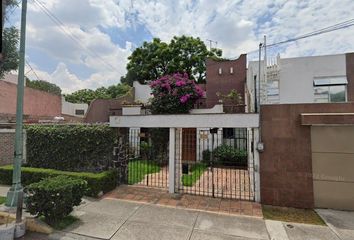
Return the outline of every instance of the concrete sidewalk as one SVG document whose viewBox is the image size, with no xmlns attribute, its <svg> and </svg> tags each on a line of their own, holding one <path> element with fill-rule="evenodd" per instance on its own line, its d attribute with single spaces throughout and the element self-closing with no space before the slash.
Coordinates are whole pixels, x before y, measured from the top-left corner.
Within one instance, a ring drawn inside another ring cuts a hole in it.
<svg viewBox="0 0 354 240">
<path fill-rule="evenodd" d="M 173 240 L 186 239 L 226 239 L 269 239 L 265 224 L 261 218 L 245 217 L 242 216 L 238 217 L 207 213 L 182 209 L 145 204 L 133 203 L 125 201 L 110 199 L 101 199 L 103 200 L 89 202 L 75 210 L 74 214 L 80 218 L 82 221 L 69 227 L 65 232 L 55 233 L 50 236 L 50 239 L 110 239 L 114 240 L 127 239 L 144 240 L 169 239 Z"/>
<path fill-rule="evenodd" d="M 265 221 L 261 218 L 253 217 L 219 214 L 200 211 L 189 210 L 173 207 L 160 206 L 151 204 L 146 204 L 114 199 L 103 199 L 89 201 L 75 210 L 74 214 L 82 220 L 61 232 L 57 232 L 49 236 L 49 239 L 61 240 L 82 239 L 86 239 L 137 240 L 157 240 L 161 239 L 182 240 L 261 240 L 269 239 L 278 240 L 301 240 L 305 239 L 318 240 L 341 240 L 329 227 L 303 224 L 287 223 L 276 221 Z"/>
<path fill-rule="evenodd" d="M 354 212 L 349 212 L 329 210 L 316 210 L 326 222 L 328 226 L 321 226 L 304 224 L 288 223 L 276 221 L 264 220 L 258 217 L 251 217 L 199 211 L 183 209 L 178 207 L 170 207 L 152 204 L 133 202 L 116 199 L 85 199 L 85 203 L 79 206 L 72 214 L 80 218 L 79 222 L 60 232 L 56 232 L 47 237 L 40 234 L 41 238 L 36 235 L 29 239 L 44 239 L 67 240 L 95 240 L 99 239 L 122 240 L 157 240 L 161 239 L 182 240 L 257 240 L 265 239 L 278 240 L 301 240 L 305 239 L 314 240 L 349 240 L 354 239 Z M 0 186 L 0 196 L 6 196 L 8 186 Z"/>
</svg>

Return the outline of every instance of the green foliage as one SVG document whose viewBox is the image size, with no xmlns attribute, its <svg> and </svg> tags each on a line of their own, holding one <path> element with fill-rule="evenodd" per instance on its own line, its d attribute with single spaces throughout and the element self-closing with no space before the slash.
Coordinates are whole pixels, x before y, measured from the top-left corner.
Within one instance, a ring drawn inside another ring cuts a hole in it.
<svg viewBox="0 0 354 240">
<path fill-rule="evenodd" d="M 226 144 L 222 144 L 213 150 L 214 163 L 223 165 L 242 166 L 247 166 L 247 152 L 244 150 L 240 150 Z"/>
<path fill-rule="evenodd" d="M 68 176 L 75 179 L 81 179 L 86 181 L 88 185 L 88 188 L 86 192 L 87 196 L 97 197 L 100 192 L 106 193 L 112 190 L 116 187 L 117 183 L 117 174 L 116 170 L 110 170 L 98 173 L 80 172 L 76 172 L 60 171 L 52 169 L 21 167 L 21 180 L 23 185 L 26 186 L 36 182 L 38 182 L 45 178 L 59 176 L 61 175 Z M 12 164 L 7 166 L 0 166 L 0 184 L 8 185 L 12 185 L 12 178 L 13 168 Z"/>
<path fill-rule="evenodd" d="M 66 94 L 65 96 L 65 100 L 69 102 L 76 103 L 85 103 L 90 104 L 93 100 L 98 99 L 113 99 L 124 95 L 128 93 L 131 89 L 132 88 L 128 85 L 124 84 L 119 84 L 115 85 L 112 85 L 107 88 L 106 87 L 102 87 L 95 89 L 97 90 L 86 89 L 82 89 L 74 92 L 70 94 Z"/>
<path fill-rule="evenodd" d="M 2 204 L 6 202 L 6 197 L 4 197 L 0 196 L 0 204 Z"/>
<path fill-rule="evenodd" d="M 148 143 L 144 141 L 141 141 L 140 144 L 140 150 L 141 158 L 142 156 L 143 160 L 147 160 L 151 158 L 151 152 L 152 146 Z"/>
<path fill-rule="evenodd" d="M 19 59 L 18 47 L 19 41 L 19 30 L 14 27 L 10 27 L 8 28 L 4 28 L 3 33 L 3 53 L 2 51 L 3 58 L 0 69 L 0 77 L 1 79 L 4 75 L 12 70 L 16 70 L 18 69 Z"/>
<path fill-rule="evenodd" d="M 128 184 L 134 184 L 140 182 L 144 179 L 145 175 L 158 172 L 160 171 L 160 167 L 154 162 L 152 161 L 136 160 L 132 160 L 134 161 L 129 161 L 128 166 Z"/>
<path fill-rule="evenodd" d="M 27 166 L 34 167 L 47 168 L 68 171 L 86 171 L 95 172 L 103 170 L 107 170 L 110 166 L 113 155 L 112 152 L 117 140 L 117 136 L 115 130 L 106 125 L 31 125 L 27 127 Z"/>
<path fill-rule="evenodd" d="M 202 154 L 202 162 L 207 165 L 210 165 L 210 159 L 211 151 L 208 149 L 207 149 L 203 151 Z"/>
<path fill-rule="evenodd" d="M 44 179 L 36 183 L 31 184 L 25 188 L 25 192 L 27 195 L 26 200 L 26 210 L 33 215 L 38 216 L 44 216 L 46 222 L 51 225 L 57 224 L 72 212 L 74 206 L 80 205 L 82 197 L 83 197 L 87 187 L 87 184 L 85 180 L 72 178 L 62 175 Z"/>
<path fill-rule="evenodd" d="M 182 177 L 182 182 L 183 186 L 193 186 L 199 179 L 207 168 L 207 165 L 203 163 L 195 163 L 191 168 L 188 174 L 183 174 Z"/>
<path fill-rule="evenodd" d="M 169 44 L 164 42 L 157 38 L 154 38 L 152 42 L 144 42 L 142 46 L 134 50 L 132 54 L 128 57 L 127 72 L 126 76 L 121 78 L 121 82 L 132 86 L 133 81 L 138 81 L 141 83 L 146 83 L 147 81 L 156 79 L 164 75 L 178 72 L 183 73 L 185 72 L 195 80 L 200 83 L 205 82 L 205 73 L 206 67 L 205 62 L 206 58 L 211 57 L 215 58 L 220 57 L 222 53 L 220 49 L 212 49 L 210 52 L 200 38 L 195 38 L 183 35 L 179 37 L 175 36 L 170 42 Z"/>
<path fill-rule="evenodd" d="M 26 86 L 31 88 L 43 91 L 57 95 L 61 96 L 61 88 L 55 84 L 47 82 L 48 81 L 40 80 L 31 80 L 27 78 L 26 81 Z"/>
<path fill-rule="evenodd" d="M 241 94 L 236 91 L 238 90 L 233 89 L 227 94 L 222 94 L 219 92 L 217 92 L 217 96 L 224 101 L 224 103 L 228 104 L 237 105 L 242 104 L 242 98 Z"/>
</svg>

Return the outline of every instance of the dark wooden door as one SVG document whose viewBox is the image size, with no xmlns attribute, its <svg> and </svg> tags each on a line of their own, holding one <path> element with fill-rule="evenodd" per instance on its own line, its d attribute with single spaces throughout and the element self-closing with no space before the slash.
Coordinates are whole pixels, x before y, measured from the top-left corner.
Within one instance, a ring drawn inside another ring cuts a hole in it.
<svg viewBox="0 0 354 240">
<path fill-rule="evenodd" d="M 196 128 L 183 128 L 182 131 L 182 161 L 196 161 Z"/>
</svg>

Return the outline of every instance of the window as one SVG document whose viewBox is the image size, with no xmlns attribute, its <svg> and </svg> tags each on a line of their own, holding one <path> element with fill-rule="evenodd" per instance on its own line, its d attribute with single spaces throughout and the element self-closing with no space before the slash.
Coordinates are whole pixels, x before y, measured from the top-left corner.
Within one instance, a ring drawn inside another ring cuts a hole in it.
<svg viewBox="0 0 354 240">
<path fill-rule="evenodd" d="M 234 67 L 230 67 L 230 74 L 233 74 L 234 73 L 233 68 Z"/>
<path fill-rule="evenodd" d="M 76 109 L 75 111 L 75 115 L 84 115 L 85 111 L 82 109 Z"/>
<path fill-rule="evenodd" d="M 218 71 L 219 75 L 223 74 L 222 73 L 222 68 L 219 68 Z"/>
<path fill-rule="evenodd" d="M 327 77 L 315 78 L 314 81 L 314 102 L 318 103 L 339 102 L 345 102 L 346 100 L 346 92 L 347 80 L 345 76 L 341 77 Z"/>
</svg>

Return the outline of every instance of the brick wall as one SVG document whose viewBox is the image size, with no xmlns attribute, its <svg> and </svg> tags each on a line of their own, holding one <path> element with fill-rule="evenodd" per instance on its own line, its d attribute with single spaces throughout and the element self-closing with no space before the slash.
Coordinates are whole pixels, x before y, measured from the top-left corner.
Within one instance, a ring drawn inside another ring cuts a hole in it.
<svg viewBox="0 0 354 240">
<path fill-rule="evenodd" d="M 56 95 L 26 87 L 25 86 L 24 95 L 24 114 L 31 116 L 50 116 L 52 117 L 61 115 L 61 97 Z M 0 113 L 5 114 L 16 114 L 16 101 L 17 85 L 3 81 L 0 81 Z"/>
<path fill-rule="evenodd" d="M 11 164 L 13 161 L 14 153 L 15 131 L 11 129 L 0 129 L 0 166 Z"/>
<path fill-rule="evenodd" d="M 311 134 L 311 126 L 307 126 L 301 125 L 301 113 L 335 113 L 354 112 L 354 103 L 336 103 L 331 104 L 290 104 L 268 105 L 262 105 L 261 112 L 262 140 L 266 149 L 260 155 L 261 202 L 265 204 L 293 207 L 310 208 L 314 208 L 314 201 L 312 171 Z"/>
<path fill-rule="evenodd" d="M 244 91 L 246 80 L 246 72 L 247 74 L 246 65 L 246 55 L 242 54 L 238 59 L 234 60 L 215 61 L 207 58 L 206 65 L 206 85 L 207 97 L 206 102 L 208 107 L 210 108 L 217 104 L 219 100 L 216 94 L 218 92 L 223 94 L 227 94 L 233 89 L 237 90 L 241 95 L 244 99 Z M 222 74 L 219 74 L 219 68 L 223 69 L 222 70 Z M 230 68 L 233 67 L 233 73 L 230 73 Z"/>
</svg>

